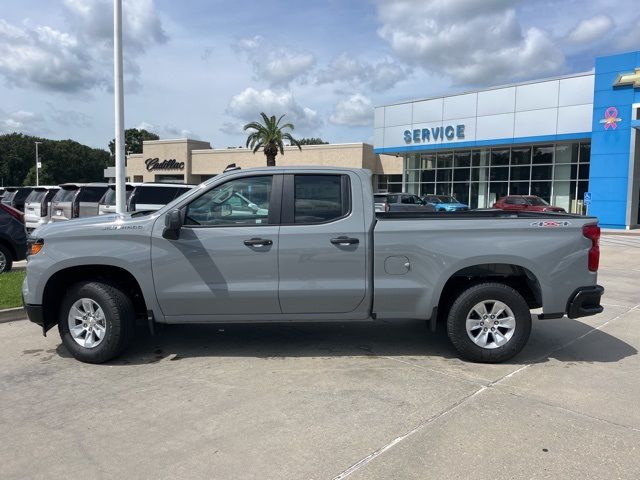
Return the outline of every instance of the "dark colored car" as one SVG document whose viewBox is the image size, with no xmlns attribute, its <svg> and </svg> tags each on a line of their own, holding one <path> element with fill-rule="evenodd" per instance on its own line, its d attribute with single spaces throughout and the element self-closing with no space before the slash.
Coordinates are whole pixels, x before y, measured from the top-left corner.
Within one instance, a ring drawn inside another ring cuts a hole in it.
<svg viewBox="0 0 640 480">
<path fill-rule="evenodd" d="M 427 195 L 421 198 L 424 203 L 429 205 L 433 205 L 438 212 L 464 211 L 469 210 L 469 206 L 466 204 L 460 202 L 454 197 L 450 195 Z"/>
<path fill-rule="evenodd" d="M 2 203 L 0 203 L 0 273 L 11 270 L 13 262 L 25 259 L 27 247 L 27 238 L 24 221 L 24 214 L 16 209 Z"/>
<path fill-rule="evenodd" d="M 2 197 L 1 202 L 6 205 L 14 208 L 22 212 L 24 212 L 25 201 L 26 199 L 32 191 L 34 187 L 5 187 L 5 192 Z"/>
<path fill-rule="evenodd" d="M 375 193 L 374 198 L 375 212 L 434 212 L 435 208 L 431 205 L 426 205 L 420 197 L 414 194 L 400 193 Z"/>
<path fill-rule="evenodd" d="M 551 205 L 543 199 L 536 196 L 514 195 L 510 195 L 499 199 L 492 207 L 495 208 L 505 210 L 527 211 L 542 212 L 548 212 L 567 213 L 563 208 Z"/>
</svg>

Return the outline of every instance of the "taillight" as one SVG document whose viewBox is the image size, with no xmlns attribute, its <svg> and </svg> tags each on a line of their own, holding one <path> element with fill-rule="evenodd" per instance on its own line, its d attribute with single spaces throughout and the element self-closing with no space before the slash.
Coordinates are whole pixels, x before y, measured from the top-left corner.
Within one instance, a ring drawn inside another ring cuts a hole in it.
<svg viewBox="0 0 640 480">
<path fill-rule="evenodd" d="M 74 200 L 72 203 L 72 218 L 78 218 L 80 215 L 79 201 Z"/>
<path fill-rule="evenodd" d="M 4 210 L 4 211 L 24 224 L 24 214 L 20 211 L 10 206 L 0 203 L 0 209 Z"/>
<path fill-rule="evenodd" d="M 42 217 L 46 217 L 48 214 L 48 203 L 47 196 L 46 194 L 41 203 L 40 216 Z"/>
<path fill-rule="evenodd" d="M 592 245 L 588 253 L 588 267 L 590 271 L 595 272 L 598 270 L 600 257 L 599 242 L 601 231 L 600 226 L 591 224 L 583 226 L 583 236 L 591 240 Z"/>
<path fill-rule="evenodd" d="M 385 203 L 384 206 L 384 210 L 385 212 L 389 212 L 390 208 L 389 204 L 387 203 Z"/>
</svg>

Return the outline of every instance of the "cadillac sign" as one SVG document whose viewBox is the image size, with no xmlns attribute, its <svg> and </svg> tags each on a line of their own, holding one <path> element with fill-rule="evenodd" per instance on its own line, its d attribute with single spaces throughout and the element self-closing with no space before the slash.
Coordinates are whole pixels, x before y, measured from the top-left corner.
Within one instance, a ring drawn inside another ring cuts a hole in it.
<svg viewBox="0 0 640 480">
<path fill-rule="evenodd" d="M 149 158 L 145 160 L 146 169 L 150 172 L 158 170 L 184 170 L 185 162 L 179 162 L 174 159 L 166 159 L 162 161 L 157 158 Z"/>
</svg>

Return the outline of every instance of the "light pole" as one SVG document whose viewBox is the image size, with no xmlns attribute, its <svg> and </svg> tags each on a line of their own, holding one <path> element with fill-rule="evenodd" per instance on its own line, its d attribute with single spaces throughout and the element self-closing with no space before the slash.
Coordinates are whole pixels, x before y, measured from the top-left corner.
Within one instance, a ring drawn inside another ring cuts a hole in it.
<svg viewBox="0 0 640 480">
<path fill-rule="evenodd" d="M 114 0 L 114 81 L 115 113 L 115 176 L 116 204 L 116 213 L 125 213 L 125 164 L 124 151 L 125 147 L 124 140 L 124 109 L 123 86 L 123 66 L 122 43 L 122 0 Z"/>
<path fill-rule="evenodd" d="M 36 170 L 36 186 L 39 186 L 39 174 L 40 162 L 38 152 L 38 145 L 43 143 L 41 142 L 36 141 L 35 144 L 35 150 Z"/>
</svg>

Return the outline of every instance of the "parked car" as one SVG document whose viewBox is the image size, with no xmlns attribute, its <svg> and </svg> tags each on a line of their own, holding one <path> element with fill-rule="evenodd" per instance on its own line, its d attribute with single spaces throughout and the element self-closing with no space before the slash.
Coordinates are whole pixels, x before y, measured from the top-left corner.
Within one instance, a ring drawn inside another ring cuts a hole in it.
<svg viewBox="0 0 640 480">
<path fill-rule="evenodd" d="M 129 198 L 128 207 L 128 212 L 145 211 L 156 211 L 196 186 L 196 185 L 169 183 L 152 183 L 150 182 L 141 184 L 135 187 Z"/>
<path fill-rule="evenodd" d="M 25 223 L 28 233 L 38 227 L 49 222 L 51 218 L 51 201 L 60 188 L 57 186 L 36 186 L 25 200 Z"/>
<path fill-rule="evenodd" d="M 6 272 L 11 270 L 13 262 L 26 259 L 27 243 L 27 236 L 24 224 L 24 214 L 18 210 L 0 202 L 0 273 Z"/>
<path fill-rule="evenodd" d="M 116 195 L 115 184 L 110 184 L 103 197 L 99 200 L 98 214 L 101 215 L 107 214 L 116 213 Z M 133 191 L 136 186 L 141 185 L 141 183 L 126 183 L 125 193 L 125 208 Z"/>
<path fill-rule="evenodd" d="M 505 210 L 527 211 L 542 212 L 553 212 L 564 213 L 566 209 L 551 205 L 543 199 L 537 196 L 511 195 L 499 199 L 498 201 L 494 203 L 493 208 Z"/>
<path fill-rule="evenodd" d="M 392 212 L 413 211 L 434 212 L 435 208 L 431 205 L 426 205 L 419 196 L 411 194 L 401 193 L 375 193 L 374 198 L 375 212 Z"/>
<path fill-rule="evenodd" d="M 33 187 L 5 187 L 5 192 L 1 200 L 2 203 L 18 210 L 24 212 L 25 201 L 33 189 Z"/>
<path fill-rule="evenodd" d="M 374 213 L 370 171 L 324 167 L 270 167 L 226 172 L 200 185 L 151 215 L 98 216 L 39 228 L 28 264 L 23 296 L 29 318 L 46 331 L 57 324 L 66 349 L 80 361 L 99 363 L 115 358 L 132 342 L 136 318 L 146 319 L 152 332 L 156 323 L 201 323 L 308 321 L 393 321 L 397 319 L 426 319 L 434 330 L 438 316 L 445 321 L 449 338 L 463 357 L 484 363 L 508 360 L 525 346 L 533 324 L 530 309 L 542 308 L 541 318 L 580 317 L 600 313 L 603 288 L 597 285 L 599 227 L 594 217 L 536 212 L 504 212 L 500 210 L 438 213 L 425 211 Z M 259 206 L 253 215 L 237 214 L 225 202 L 237 193 Z"/>
<path fill-rule="evenodd" d="M 56 222 L 69 220 L 75 218 L 94 216 L 98 216 L 98 203 L 110 185 L 106 183 L 68 183 L 60 185 L 60 189 L 53 198 L 51 204 L 51 223 Z"/>
<path fill-rule="evenodd" d="M 440 212 L 463 211 L 469 210 L 469 206 L 466 204 L 457 201 L 455 197 L 448 195 L 427 195 L 422 198 L 423 202 L 428 205 L 433 205 L 436 211 Z"/>
</svg>

